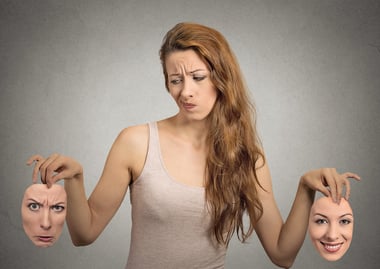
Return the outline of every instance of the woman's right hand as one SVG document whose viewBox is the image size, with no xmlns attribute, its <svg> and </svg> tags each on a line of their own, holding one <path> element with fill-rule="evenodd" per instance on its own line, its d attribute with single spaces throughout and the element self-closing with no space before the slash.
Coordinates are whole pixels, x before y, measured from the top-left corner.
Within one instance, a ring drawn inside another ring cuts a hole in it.
<svg viewBox="0 0 380 269">
<path fill-rule="evenodd" d="M 33 183 L 36 183 L 38 180 L 38 174 L 40 174 L 41 182 L 45 184 L 49 187 L 53 184 L 62 179 L 78 179 L 83 177 L 83 169 L 80 163 L 73 159 L 69 157 L 57 154 L 53 154 L 45 159 L 42 155 L 34 155 L 29 158 L 27 162 L 27 165 L 31 166 L 34 162 L 34 167 L 32 177 Z"/>
</svg>

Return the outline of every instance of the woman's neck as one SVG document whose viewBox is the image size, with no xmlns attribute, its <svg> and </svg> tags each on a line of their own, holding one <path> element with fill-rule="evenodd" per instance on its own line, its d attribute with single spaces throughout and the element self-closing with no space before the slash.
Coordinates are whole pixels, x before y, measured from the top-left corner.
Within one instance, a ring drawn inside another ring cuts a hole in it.
<svg viewBox="0 0 380 269">
<path fill-rule="evenodd" d="M 172 129 L 175 134 L 177 138 L 179 138 L 185 142 L 192 143 L 194 147 L 199 148 L 205 146 L 208 132 L 207 120 L 201 121 L 189 121 L 181 119 L 178 115 L 167 119 L 168 127 Z"/>
</svg>

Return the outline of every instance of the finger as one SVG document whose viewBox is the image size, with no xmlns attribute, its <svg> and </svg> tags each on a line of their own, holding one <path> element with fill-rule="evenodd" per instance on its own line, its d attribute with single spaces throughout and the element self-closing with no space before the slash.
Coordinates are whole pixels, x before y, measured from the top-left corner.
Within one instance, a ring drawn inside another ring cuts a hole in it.
<svg viewBox="0 0 380 269">
<path fill-rule="evenodd" d="M 350 195 L 351 189 L 350 181 L 347 179 L 352 178 L 359 181 L 360 179 L 360 177 L 356 174 L 348 172 L 345 173 L 340 175 L 338 173 L 338 177 L 336 177 L 337 187 L 337 201 L 339 205 L 339 203 L 342 197 L 343 193 L 343 189 L 345 188 L 345 199 L 348 200 Z"/>
<path fill-rule="evenodd" d="M 32 175 L 32 179 L 33 183 L 37 183 L 39 171 L 41 164 L 41 162 L 36 162 L 34 167 L 33 170 Z"/>
<path fill-rule="evenodd" d="M 352 178 L 358 181 L 362 180 L 360 179 L 362 178 L 358 175 L 354 173 L 348 172 L 347 172 L 342 175 L 346 178 Z"/>
<path fill-rule="evenodd" d="M 318 171 L 319 176 L 320 174 L 320 178 L 317 182 L 316 186 L 313 187 L 315 190 L 320 192 L 326 196 L 327 197 L 331 197 L 331 191 L 329 185 L 332 183 L 328 182 L 328 178 L 324 175 L 326 173 L 325 169 L 320 170 L 322 171 Z"/>
<path fill-rule="evenodd" d="M 349 197 L 351 190 L 350 182 L 348 179 L 352 177 L 358 180 L 360 180 L 360 178 L 358 175 L 351 173 L 343 173 L 345 174 L 338 175 L 336 179 L 337 185 L 337 203 L 339 204 L 343 196 L 343 192 L 345 188 L 345 194 L 344 196 L 347 201 Z"/>
<path fill-rule="evenodd" d="M 346 190 L 346 194 L 345 196 L 346 200 L 348 200 L 350 196 L 351 192 L 351 184 L 349 180 L 348 179 L 352 178 L 358 181 L 362 180 L 361 179 L 360 176 L 354 173 L 348 172 L 347 172 L 342 175 L 345 179 Z"/>
<path fill-rule="evenodd" d="M 26 164 L 30 166 L 33 162 L 37 162 L 42 159 L 44 158 L 40 155 L 34 155 L 32 156 L 27 160 Z"/>
<path fill-rule="evenodd" d="M 63 156 L 59 155 L 60 156 L 56 156 L 56 157 L 52 163 L 50 164 L 46 170 L 46 178 L 45 178 L 47 186 L 50 187 L 59 180 L 63 178 L 62 176 L 65 175 L 62 173 L 66 170 L 63 168 L 65 164 L 65 160 Z"/>
<path fill-rule="evenodd" d="M 49 174 L 50 168 L 49 168 L 54 161 L 58 158 L 58 154 L 53 154 L 47 158 L 41 165 L 39 169 L 41 180 L 42 183 L 46 184 L 47 182 L 47 178 Z"/>
<path fill-rule="evenodd" d="M 323 168 L 322 173 L 323 180 L 329 188 L 331 197 L 334 202 L 335 202 L 339 201 L 337 200 L 339 195 L 338 194 L 338 188 L 336 182 L 336 178 L 337 174 L 335 170 L 336 169 L 324 169 Z"/>
<path fill-rule="evenodd" d="M 70 176 L 70 172 L 66 170 L 62 170 L 62 171 L 56 173 L 52 176 L 50 182 L 51 180 L 51 184 L 53 184 L 60 180 L 67 178 Z"/>
<path fill-rule="evenodd" d="M 335 169 L 332 172 L 333 174 L 336 187 L 336 198 L 335 202 L 338 204 L 340 204 L 340 203 L 342 196 L 344 188 L 346 185 L 346 178 L 338 173 L 337 172 Z"/>
<path fill-rule="evenodd" d="M 348 179 L 346 177 L 345 179 L 345 183 L 346 191 L 345 198 L 348 202 L 349 196 L 350 198 L 351 188 L 350 183 Z"/>
<path fill-rule="evenodd" d="M 31 157 L 30 157 L 27 162 L 27 165 L 32 165 L 30 164 L 34 163 L 34 166 L 32 174 L 32 181 L 33 183 L 37 183 L 39 171 L 40 167 L 44 160 L 44 158 L 40 155 L 35 155 Z"/>
<path fill-rule="evenodd" d="M 350 193 L 350 184 L 347 178 L 351 176 L 357 177 L 357 175 L 351 173 L 339 174 L 335 169 L 331 172 L 333 172 L 336 186 L 336 198 L 335 202 L 338 204 L 340 204 L 340 202 L 343 196 L 344 190 L 345 192 L 344 198 L 345 196 L 345 198 L 349 197 Z"/>
<path fill-rule="evenodd" d="M 315 189 L 325 195 L 326 197 L 330 197 L 331 196 L 331 192 L 330 191 L 326 186 L 323 185 L 319 186 Z"/>
</svg>

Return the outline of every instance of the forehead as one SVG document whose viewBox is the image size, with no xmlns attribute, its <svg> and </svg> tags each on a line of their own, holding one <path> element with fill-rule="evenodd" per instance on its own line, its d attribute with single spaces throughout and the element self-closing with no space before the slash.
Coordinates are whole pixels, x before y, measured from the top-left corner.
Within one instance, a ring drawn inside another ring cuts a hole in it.
<svg viewBox="0 0 380 269">
<path fill-rule="evenodd" d="M 194 50 L 190 49 L 189 50 L 179 51 L 175 51 L 171 53 L 167 56 L 166 63 L 166 67 L 169 73 L 170 72 L 175 72 L 182 71 L 184 68 L 186 72 L 189 72 L 200 69 L 204 70 L 208 69 L 205 63 L 204 62 Z"/>
<path fill-rule="evenodd" d="M 58 200 L 56 199 L 65 200 L 66 198 L 66 193 L 63 187 L 59 185 L 55 184 L 53 185 L 49 188 L 44 184 L 34 184 L 27 188 L 25 192 L 24 199 L 47 199 L 48 201 L 53 200 Z"/>
<path fill-rule="evenodd" d="M 335 203 L 328 197 L 322 197 L 314 202 L 311 212 L 313 214 L 322 214 L 328 216 L 341 216 L 344 214 L 352 214 L 352 210 L 349 203 L 343 197 L 341 200 L 340 204 Z"/>
</svg>

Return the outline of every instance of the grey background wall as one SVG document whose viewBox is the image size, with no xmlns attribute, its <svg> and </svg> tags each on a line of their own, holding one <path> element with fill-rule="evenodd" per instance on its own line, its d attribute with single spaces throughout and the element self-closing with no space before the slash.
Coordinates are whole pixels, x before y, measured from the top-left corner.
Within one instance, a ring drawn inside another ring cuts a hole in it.
<svg viewBox="0 0 380 269">
<path fill-rule="evenodd" d="M 168 117 L 177 111 L 165 89 L 158 54 L 162 38 L 168 29 L 179 21 L 193 21 L 209 25 L 221 31 L 230 42 L 239 60 L 258 110 L 258 125 L 272 172 L 275 195 L 284 218 L 288 214 L 300 176 L 308 170 L 326 166 L 358 173 L 364 178 L 361 183 L 352 182 L 353 188 L 351 202 L 356 219 L 353 243 L 348 253 L 339 262 L 329 263 L 318 256 L 307 237 L 293 268 L 380 268 L 379 211 L 379 170 L 380 152 L 378 139 L 380 132 L 380 1 L 329 0 L 253 1 L 233 0 L 177 1 L 97 1 L 81 0 L 77 1 L 43 0 L 36 1 L 0 0 L 0 156 L 0 226 L 1 230 L 0 251 L 0 268 L 124 268 L 129 248 L 130 212 L 129 196 L 124 202 L 117 214 L 97 241 L 89 247 L 72 247 L 66 227 L 57 245 L 48 249 L 38 249 L 26 238 L 21 225 L 20 208 L 23 192 L 31 182 L 31 168 L 26 167 L 25 162 L 29 156 L 35 153 L 46 155 L 57 152 L 74 157 L 83 164 L 86 177 L 86 192 L 90 193 L 98 180 L 108 151 L 117 134 L 124 127 Z M 227 268 L 277 268 L 269 262 L 255 234 L 247 244 L 239 244 L 235 238 L 230 246 L 227 258 Z"/>
</svg>

